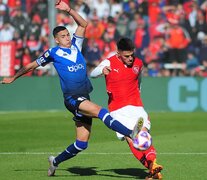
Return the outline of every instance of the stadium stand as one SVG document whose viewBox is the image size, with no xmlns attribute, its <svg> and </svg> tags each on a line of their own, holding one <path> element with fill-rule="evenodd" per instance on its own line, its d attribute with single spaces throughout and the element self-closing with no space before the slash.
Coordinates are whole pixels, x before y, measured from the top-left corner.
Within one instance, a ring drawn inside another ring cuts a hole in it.
<svg viewBox="0 0 207 180">
<path fill-rule="evenodd" d="M 83 53 L 86 57 L 90 68 L 95 66 L 110 55 L 116 52 L 115 45 L 116 40 L 123 36 L 128 36 L 134 40 L 136 47 L 136 56 L 143 60 L 145 67 L 145 71 L 144 76 L 196 76 L 207 77 L 207 57 L 206 53 L 207 47 L 207 1 L 195 0 L 127 0 L 70 0 L 70 3 L 89 23 L 86 33 L 86 38 L 83 49 Z M 50 31 L 48 20 L 47 0 L 0 0 L 0 43 L 14 41 L 15 43 L 15 62 L 14 67 L 16 71 L 24 65 L 39 56 L 39 54 L 49 47 L 49 41 L 48 39 Z M 62 12 L 58 12 L 56 21 L 58 25 L 63 25 L 67 26 L 71 33 L 74 33 L 75 26 L 71 18 Z M 28 74 L 29 76 L 34 75 L 39 76 L 50 75 L 50 69 L 40 69 L 33 74 Z M 88 52 L 93 52 L 93 55 L 89 56 Z"/>
</svg>

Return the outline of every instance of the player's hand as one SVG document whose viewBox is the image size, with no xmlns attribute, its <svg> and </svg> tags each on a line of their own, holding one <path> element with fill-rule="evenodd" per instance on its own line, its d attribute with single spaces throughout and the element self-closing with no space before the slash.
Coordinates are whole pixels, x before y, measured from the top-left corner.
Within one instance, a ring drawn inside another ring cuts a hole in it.
<svg viewBox="0 0 207 180">
<path fill-rule="evenodd" d="M 62 0 L 56 0 L 55 7 L 60 10 L 67 11 L 69 11 L 71 9 L 69 5 L 65 2 Z"/>
<path fill-rule="evenodd" d="M 109 66 L 105 66 L 102 71 L 102 72 L 104 75 L 108 75 L 111 71 L 111 67 Z"/>
<path fill-rule="evenodd" d="M 15 79 L 14 77 L 6 77 L 8 78 L 3 78 L 2 82 L 1 80 L 0 83 L 3 84 L 8 84 L 12 83 Z"/>
</svg>

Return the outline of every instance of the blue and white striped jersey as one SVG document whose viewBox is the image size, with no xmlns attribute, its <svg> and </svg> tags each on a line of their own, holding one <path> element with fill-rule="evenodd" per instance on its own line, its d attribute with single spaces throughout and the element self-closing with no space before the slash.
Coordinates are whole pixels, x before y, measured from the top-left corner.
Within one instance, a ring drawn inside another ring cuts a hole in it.
<svg viewBox="0 0 207 180">
<path fill-rule="evenodd" d="M 74 34 L 72 39 L 72 43 L 70 48 L 65 48 L 58 46 L 57 46 L 46 51 L 45 51 L 43 55 L 39 57 L 36 61 L 40 66 L 44 66 L 49 63 L 52 62 L 59 76 L 60 80 L 61 88 L 63 92 L 64 96 L 80 94 L 89 94 L 92 90 L 93 89 L 90 81 L 87 75 L 86 65 L 85 60 L 81 52 L 82 46 L 82 45 L 84 38 L 78 37 Z"/>
</svg>

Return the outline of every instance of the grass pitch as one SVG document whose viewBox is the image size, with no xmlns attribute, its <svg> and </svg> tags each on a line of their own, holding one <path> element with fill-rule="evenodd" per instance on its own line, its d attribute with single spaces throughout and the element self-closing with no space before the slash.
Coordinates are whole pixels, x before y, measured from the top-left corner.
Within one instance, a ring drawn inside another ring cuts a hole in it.
<svg viewBox="0 0 207 180">
<path fill-rule="evenodd" d="M 50 154 L 56 155 L 63 150 L 75 140 L 75 132 L 74 123 L 71 119 L 71 115 L 68 111 L 46 112 L 39 111 L 37 112 L 10 112 L 0 113 L 0 177 L 4 180 L 37 180 L 48 179 L 47 174 L 48 164 L 47 159 Z M 157 150 L 157 161 L 164 166 L 163 175 L 165 180 L 188 180 L 205 179 L 207 176 L 206 168 L 207 154 L 207 122 L 206 113 L 202 112 L 196 113 L 149 113 L 151 118 L 152 126 L 151 133 L 153 138 L 153 142 Z M 85 180 L 126 179 L 144 179 L 147 174 L 147 170 L 136 160 L 130 152 L 126 143 L 118 140 L 113 131 L 107 129 L 100 120 L 94 118 L 92 133 L 88 149 L 81 153 L 76 157 L 61 164 L 56 173 L 55 179 L 80 179 Z"/>
</svg>

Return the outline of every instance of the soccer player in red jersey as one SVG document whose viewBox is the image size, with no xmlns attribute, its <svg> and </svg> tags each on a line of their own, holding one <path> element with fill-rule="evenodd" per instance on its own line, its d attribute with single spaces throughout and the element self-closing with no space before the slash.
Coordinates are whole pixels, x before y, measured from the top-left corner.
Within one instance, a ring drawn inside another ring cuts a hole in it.
<svg viewBox="0 0 207 180">
<path fill-rule="evenodd" d="M 108 107 L 111 113 L 112 117 L 117 119 L 123 124 L 131 130 L 139 119 L 140 130 L 149 131 L 151 126 L 148 114 L 145 112 L 143 105 L 140 92 L 141 74 L 143 66 L 142 60 L 134 57 L 134 50 L 135 48 L 133 42 L 128 38 L 121 38 L 117 43 L 117 54 L 114 55 L 104 60 L 91 72 L 90 77 L 97 77 L 101 75 L 105 75 L 106 87 L 109 99 L 108 100 Z M 117 137 L 121 140 L 126 139 L 130 149 L 133 154 L 145 167 L 149 169 L 149 176 L 145 179 L 162 179 L 162 175 L 160 171 L 164 168 L 156 163 L 156 151 L 153 145 L 150 146 L 150 148 L 144 151 L 141 151 L 135 148 L 131 139 L 117 132 Z"/>
</svg>

